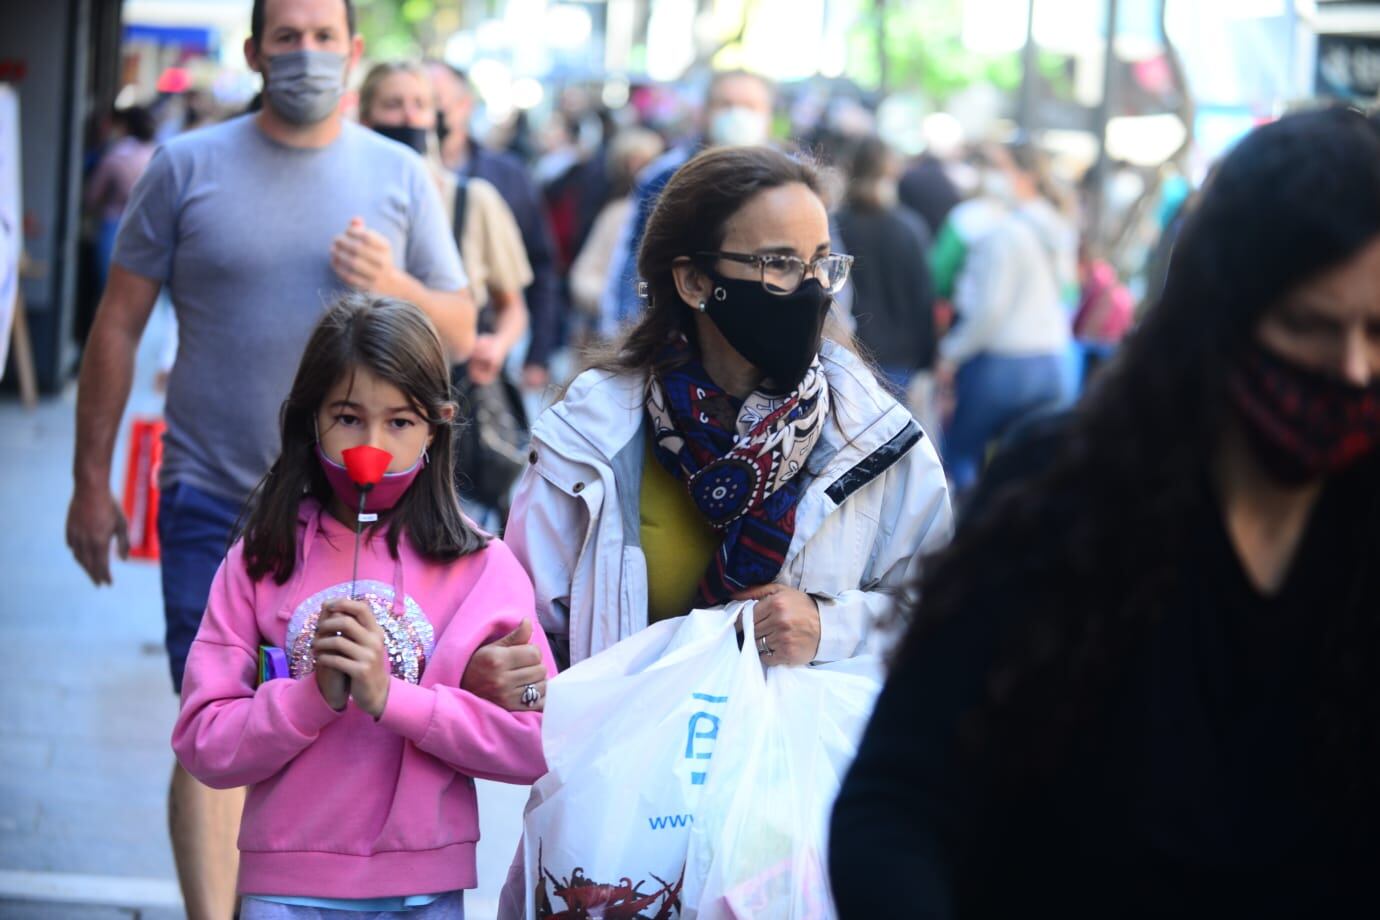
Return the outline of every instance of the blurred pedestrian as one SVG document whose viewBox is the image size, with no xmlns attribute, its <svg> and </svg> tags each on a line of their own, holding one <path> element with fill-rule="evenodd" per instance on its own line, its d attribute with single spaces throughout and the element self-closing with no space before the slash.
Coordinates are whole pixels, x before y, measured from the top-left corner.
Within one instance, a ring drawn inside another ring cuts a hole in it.
<svg viewBox="0 0 1380 920">
<path fill-rule="evenodd" d="M 611 181 L 610 200 L 600 212 L 571 269 L 569 281 L 573 303 L 591 339 L 602 326 L 600 315 L 603 293 L 607 285 L 619 237 L 633 207 L 632 192 L 636 176 L 663 152 L 664 145 L 659 135 L 649 129 L 634 127 L 622 130 L 611 143 L 608 153 L 608 172 Z"/>
<path fill-rule="evenodd" d="M 1088 378 L 1099 370 L 1112 356 L 1134 322 L 1135 306 L 1134 298 L 1113 265 L 1099 254 L 1098 248 L 1085 239 L 1080 245 L 1078 262 L 1079 298 L 1073 322 L 1073 332 L 1084 355 L 1083 376 Z"/>
<path fill-rule="evenodd" d="M 115 247 L 111 271 L 83 358 L 78 396 L 74 495 L 68 512 L 67 541 L 95 584 L 109 583 L 111 543 L 126 554 L 125 522 L 110 486 L 112 453 L 132 379 L 135 352 L 160 289 L 167 286 L 179 322 L 178 354 L 168 385 L 158 518 L 168 655 L 174 692 L 180 692 L 184 660 L 205 609 L 210 585 L 244 501 L 279 452 L 277 418 L 303 346 L 320 315 L 323 292 L 357 289 L 412 301 L 433 320 L 449 353 L 462 358 L 472 348 L 475 321 L 465 277 L 433 185 L 419 159 L 395 144 L 342 119 L 338 105 L 364 46 L 354 29 L 353 4 L 342 0 L 256 0 L 244 49 L 248 65 L 266 78 L 263 110 L 178 137 L 160 147 L 132 193 Z M 235 836 L 243 795 L 209 790 L 176 766 L 169 805 L 173 846 L 189 917 L 225 920 L 234 905 Z"/>
<path fill-rule="evenodd" d="M 154 120 L 149 111 L 138 105 L 115 111 L 112 121 L 115 137 L 88 178 L 84 198 L 85 207 L 98 221 L 97 245 L 96 249 L 99 287 L 103 289 L 106 283 L 118 228 L 134 186 L 154 155 Z"/>
<path fill-rule="evenodd" d="M 1380 910 L 1374 882 L 1380 838 L 1380 509 L 1380 134 L 1355 112 L 1336 109 L 1290 115 L 1249 135 L 1230 153 L 1185 221 L 1162 295 L 1078 409 L 1040 424 L 999 456 L 951 546 L 925 566 L 915 617 L 836 806 L 830 839 L 833 889 L 843 918 L 893 916 L 899 897 L 907 915 L 930 917 L 1267 918 L 1370 916 Z"/>
<path fill-rule="evenodd" d="M 633 193 L 633 204 L 614 253 L 612 270 L 603 298 L 604 337 L 613 338 L 624 324 L 637 318 L 644 306 L 639 296 L 636 261 L 645 227 L 662 190 L 680 167 L 702 149 L 720 146 L 744 146 L 764 144 L 769 140 L 776 88 L 764 77 L 747 71 L 731 70 L 715 73 L 710 81 L 701 113 L 699 132 L 689 142 L 675 147 L 649 165 L 638 178 Z"/>
<path fill-rule="evenodd" d="M 243 531 L 219 569 L 187 665 L 183 703 L 171 741 L 181 763 L 200 780 L 220 788 L 248 785 L 240 845 L 240 920 L 311 920 L 405 911 L 419 920 L 464 920 L 463 889 L 478 886 L 475 847 L 480 832 L 474 777 L 526 785 L 544 774 L 539 707 L 555 665 L 543 633 L 532 628 L 532 590 L 508 548 L 478 531 L 462 517 L 454 491 L 449 364 L 434 326 L 412 303 L 352 294 L 330 308 L 310 337 L 281 415 L 281 454 L 248 503 Z M 519 637 L 531 663 L 494 705 L 477 695 L 467 664 L 481 646 L 507 636 Z M 357 485 L 351 454 L 361 450 L 381 456 L 381 478 L 364 494 Z M 265 675 L 258 660 L 264 645 L 281 654 L 284 673 Z"/>
<path fill-rule="evenodd" d="M 939 112 L 926 116 L 921 124 L 925 148 L 905 169 L 900 179 L 898 192 L 902 203 L 921 217 L 932 234 L 936 233 L 962 198 L 950 174 L 953 162 L 963 146 L 963 131 L 957 120 L 947 113 Z"/>
<path fill-rule="evenodd" d="M 525 443 L 508 444 L 515 456 L 525 452 L 526 415 L 500 427 L 487 410 L 491 407 L 521 416 L 520 397 L 508 395 L 509 386 L 502 378 L 509 353 L 519 344 L 530 323 L 522 292 L 533 278 L 515 219 L 495 187 L 479 177 L 461 177 L 441 165 L 435 129 L 437 112 L 432 85 L 422 63 L 384 62 L 373 66 L 360 88 L 360 119 L 363 124 L 414 149 L 425 160 L 440 193 L 479 309 L 477 333 L 470 357 L 452 370 L 462 416 L 458 425 L 461 441 L 457 454 L 457 489 L 471 518 L 496 533 L 501 532 L 508 494 L 521 467 L 514 461 L 506 478 L 499 475 L 500 460 L 486 455 L 481 448 L 496 436 L 495 428 L 513 429 Z M 494 386 L 503 392 L 481 395 L 477 389 Z"/>
<path fill-rule="evenodd" d="M 857 337 L 880 367 L 894 396 L 905 404 L 919 375 L 920 404 L 911 407 L 928 430 L 935 430 L 927 383 L 935 356 L 934 297 L 926 258 L 931 240 L 923 219 L 899 203 L 897 191 L 899 160 L 883 141 L 874 136 L 859 141 L 849 159 L 847 192 L 844 205 L 834 218 L 856 259 L 852 276 L 854 291 L 853 311 Z"/>
<path fill-rule="evenodd" d="M 939 343 L 938 387 L 952 392 L 953 410 L 945 432 L 945 462 L 956 492 L 962 494 L 975 483 L 991 443 L 1028 413 L 1065 404 L 1072 397 L 1067 372 L 1071 334 L 1070 302 L 1076 292 L 1076 233 L 1051 200 L 1055 195 L 1042 154 L 1029 144 L 990 148 L 986 155 L 985 181 L 991 195 L 1005 203 L 1006 212 L 977 242 L 965 258 L 954 292 L 955 324 Z"/>
<path fill-rule="evenodd" d="M 470 136 L 470 119 L 474 109 L 474 92 L 466 74 L 442 61 L 426 61 L 438 109 L 437 129 L 443 164 L 461 179 L 475 177 L 485 180 L 498 190 L 518 223 L 533 279 L 523 292 L 530 316 L 530 339 L 523 361 L 523 384 L 529 389 L 543 389 L 550 380 L 550 361 L 560 342 L 567 309 L 552 234 L 544 210 L 540 193 L 522 162 L 510 155 L 486 149 Z"/>
</svg>

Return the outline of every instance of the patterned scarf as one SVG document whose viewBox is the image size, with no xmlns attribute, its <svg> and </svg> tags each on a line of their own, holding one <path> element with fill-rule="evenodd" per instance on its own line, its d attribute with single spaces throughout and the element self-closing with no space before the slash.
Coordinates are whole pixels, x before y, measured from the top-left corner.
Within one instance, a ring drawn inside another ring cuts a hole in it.
<svg viewBox="0 0 1380 920">
<path fill-rule="evenodd" d="M 690 359 L 673 370 L 649 376 L 646 407 L 653 427 L 654 453 L 661 465 L 684 482 L 691 497 L 710 524 L 722 533 L 723 541 L 698 586 L 696 603 L 704 607 L 724 603 L 742 589 L 771 583 L 779 573 L 794 532 L 796 506 L 804 487 L 798 475 L 819 439 L 829 410 L 829 392 L 826 378 L 817 356 L 797 389 L 783 397 L 754 392 L 741 402 L 714 384 L 684 341 L 671 346 L 671 353 Z"/>
</svg>

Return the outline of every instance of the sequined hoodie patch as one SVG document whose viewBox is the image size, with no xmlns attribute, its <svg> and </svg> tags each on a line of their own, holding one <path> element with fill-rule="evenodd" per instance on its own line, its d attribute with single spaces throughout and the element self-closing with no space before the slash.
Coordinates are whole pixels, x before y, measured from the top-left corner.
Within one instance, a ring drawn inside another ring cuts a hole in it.
<svg viewBox="0 0 1380 920">
<path fill-rule="evenodd" d="M 392 675 L 417 685 L 434 648 L 434 629 L 415 600 L 409 596 L 404 597 L 400 610 L 394 611 L 395 591 L 392 585 L 376 580 L 359 581 L 355 587 L 355 596 L 367 603 L 384 634 Z M 350 584 L 342 583 L 313 594 L 299 605 L 289 620 L 285 644 L 287 649 L 291 676 L 297 680 L 314 672 L 315 665 L 312 644 L 322 607 L 327 602 L 350 597 Z"/>
</svg>

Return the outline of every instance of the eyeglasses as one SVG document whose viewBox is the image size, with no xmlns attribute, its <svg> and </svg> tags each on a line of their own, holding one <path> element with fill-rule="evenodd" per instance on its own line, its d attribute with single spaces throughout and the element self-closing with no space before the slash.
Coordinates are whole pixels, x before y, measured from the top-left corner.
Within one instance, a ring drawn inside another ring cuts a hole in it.
<svg viewBox="0 0 1380 920">
<path fill-rule="evenodd" d="M 852 256 L 832 253 L 818 257 L 808 263 L 796 256 L 783 254 L 746 254 L 720 251 L 716 252 L 700 252 L 695 255 L 703 259 L 720 259 L 754 266 L 759 269 L 762 286 L 771 294 L 783 296 L 793 293 L 807 276 L 815 278 L 828 293 L 837 294 L 846 283 L 854 260 Z"/>
</svg>

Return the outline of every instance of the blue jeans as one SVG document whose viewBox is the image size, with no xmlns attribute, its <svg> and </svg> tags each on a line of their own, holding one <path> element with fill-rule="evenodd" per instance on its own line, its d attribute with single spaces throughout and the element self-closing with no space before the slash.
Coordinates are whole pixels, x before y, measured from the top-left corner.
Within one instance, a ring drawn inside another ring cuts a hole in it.
<svg viewBox="0 0 1380 920">
<path fill-rule="evenodd" d="M 97 292 L 97 297 L 103 291 L 108 280 L 109 272 L 120 222 L 118 219 L 102 219 L 99 229 L 96 244 L 96 254 L 100 288 Z"/>
<path fill-rule="evenodd" d="M 177 483 L 160 494 L 158 524 L 166 631 L 165 638 L 174 690 L 180 695 L 186 659 L 206 607 L 212 582 L 227 551 L 230 538 L 240 512 L 240 505 L 232 500 L 209 494 L 184 483 Z"/>
<path fill-rule="evenodd" d="M 243 920 L 396 920 L 464 920 L 464 892 L 458 890 L 445 894 L 427 905 L 399 910 L 358 910 L 290 905 L 269 901 L 250 895 L 244 896 L 238 916 Z"/>
<path fill-rule="evenodd" d="M 963 493 L 975 483 L 982 468 L 989 445 L 1028 413 L 1062 404 L 1069 399 L 1068 363 L 1064 354 L 1016 356 L 981 354 L 960 365 L 956 375 L 954 412 L 945 436 L 945 462 L 956 492 Z"/>
</svg>

